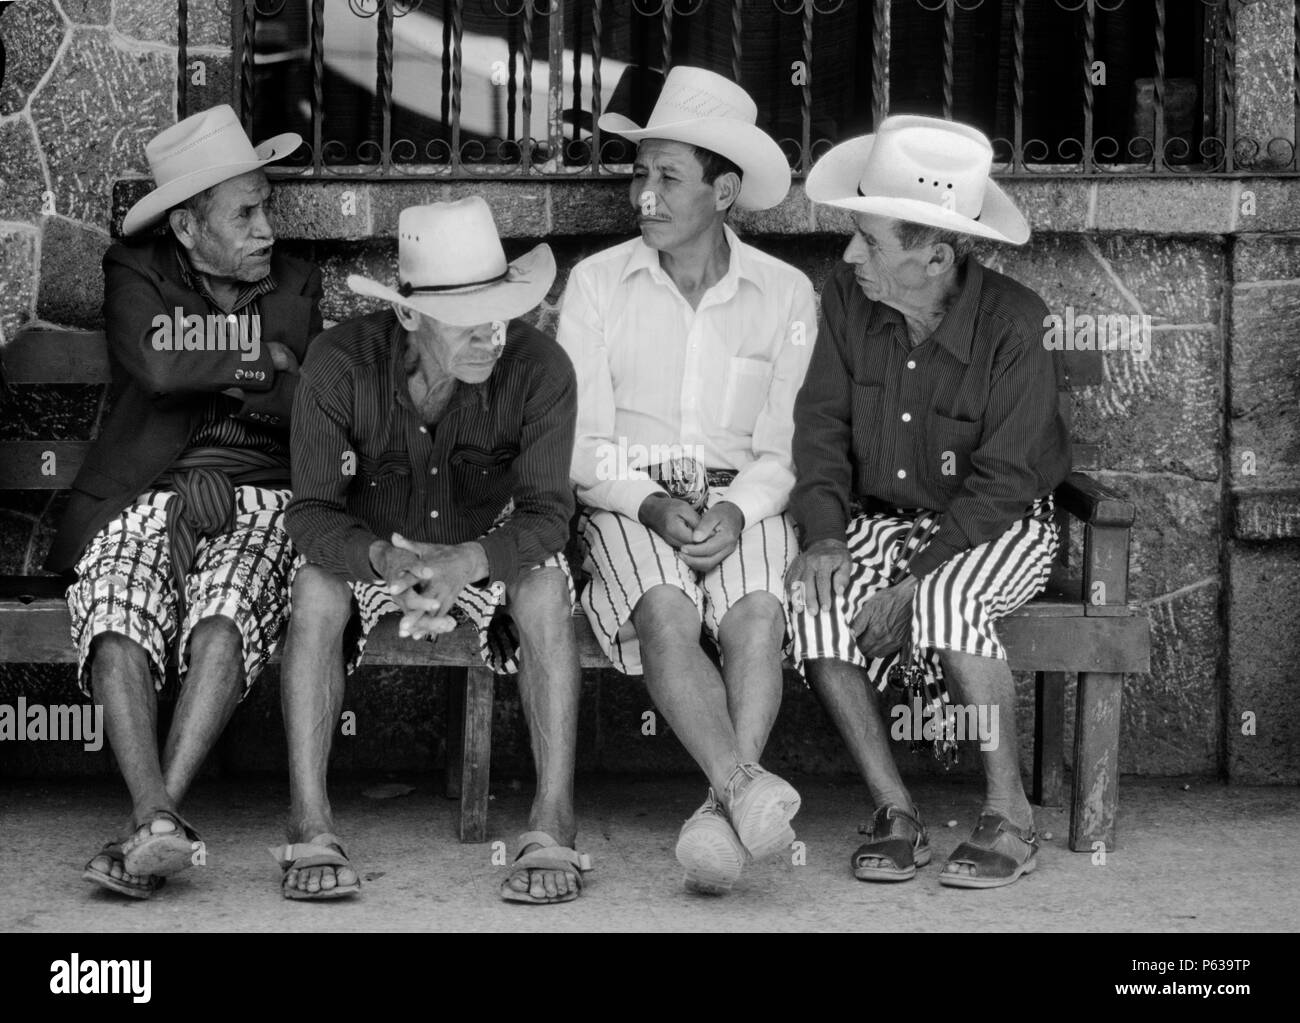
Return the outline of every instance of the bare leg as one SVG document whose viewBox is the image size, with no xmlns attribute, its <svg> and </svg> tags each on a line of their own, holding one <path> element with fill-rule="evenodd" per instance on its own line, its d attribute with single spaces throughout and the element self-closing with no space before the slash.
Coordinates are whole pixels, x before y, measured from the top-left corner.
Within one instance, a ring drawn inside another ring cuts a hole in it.
<svg viewBox="0 0 1300 1023">
<path fill-rule="evenodd" d="M 529 830 L 547 832 L 563 846 L 575 848 L 576 830 L 573 789 L 581 676 L 569 605 L 568 583 L 563 573 L 553 567 L 524 572 L 508 590 L 509 606 L 520 636 L 519 689 L 530 736 L 538 787 L 529 817 Z M 536 899 L 554 898 L 578 891 L 578 876 L 568 871 L 526 870 L 513 874 L 507 881 L 516 892 L 528 891 Z"/>
<path fill-rule="evenodd" d="M 222 616 L 212 616 L 198 622 L 191 632 L 189 666 L 172 721 L 162 760 L 165 785 L 170 798 L 179 806 L 198 771 L 232 716 L 241 696 L 243 675 L 242 637 L 234 622 Z"/>
<path fill-rule="evenodd" d="M 704 771 L 716 793 L 722 794 L 740 756 L 740 743 L 728 712 L 727 694 L 719 674 L 699 645 L 700 618 L 694 604 L 679 588 L 661 584 L 644 593 L 631 618 L 638 634 L 649 695 L 691 755 Z"/>
<path fill-rule="evenodd" d="M 1033 826 L 1033 813 L 1021 780 L 1018 741 L 1015 725 L 1016 700 L 1013 677 L 1006 661 L 957 651 L 940 650 L 939 655 L 947 679 L 954 683 L 964 703 L 986 708 L 991 722 L 996 707 L 997 730 L 990 749 L 980 751 L 986 778 L 985 812 L 1001 814 L 1017 826 L 1027 829 Z"/>
<path fill-rule="evenodd" d="M 741 762 L 759 762 L 780 708 L 782 693 L 782 663 L 781 644 L 784 632 L 784 614 L 780 601 L 769 592 L 754 592 L 743 597 L 728 610 L 719 625 L 719 640 L 723 657 L 723 678 L 726 689 L 728 711 L 736 734 L 738 754 Z"/>
<path fill-rule="evenodd" d="M 293 610 L 289 623 L 282 666 L 282 705 L 289 752 L 291 804 L 288 830 L 290 842 L 306 842 L 320 834 L 335 831 L 325 781 L 332 740 L 340 718 L 344 693 L 342 634 L 351 615 L 352 593 L 347 583 L 315 565 L 306 565 L 298 571 L 293 586 Z M 307 892 L 355 884 L 358 877 L 351 868 L 324 866 L 291 872 L 285 883 Z"/>
</svg>

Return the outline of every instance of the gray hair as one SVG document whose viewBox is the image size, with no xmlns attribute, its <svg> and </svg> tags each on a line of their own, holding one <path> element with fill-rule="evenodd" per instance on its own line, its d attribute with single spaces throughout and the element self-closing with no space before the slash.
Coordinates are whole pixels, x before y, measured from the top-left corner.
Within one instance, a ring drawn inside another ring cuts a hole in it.
<svg viewBox="0 0 1300 1023">
<path fill-rule="evenodd" d="M 168 222 L 171 213 L 182 209 L 190 212 L 200 222 L 205 221 L 206 217 L 214 196 L 216 186 L 212 186 L 190 197 L 168 210 Z"/>
<path fill-rule="evenodd" d="M 908 221 L 896 220 L 894 226 L 895 233 L 903 248 L 910 249 L 941 243 L 949 245 L 954 250 L 954 264 L 960 268 L 974 251 L 977 239 L 969 235 Z"/>
</svg>

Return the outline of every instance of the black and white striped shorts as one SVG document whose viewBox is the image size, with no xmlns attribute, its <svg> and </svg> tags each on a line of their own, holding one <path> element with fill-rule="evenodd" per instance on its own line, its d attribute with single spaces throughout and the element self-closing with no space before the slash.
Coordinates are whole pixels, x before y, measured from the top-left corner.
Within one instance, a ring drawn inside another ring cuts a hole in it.
<svg viewBox="0 0 1300 1023">
<path fill-rule="evenodd" d="M 1036 500 L 1024 516 L 997 538 L 955 555 L 919 581 L 912 603 L 912 649 L 923 655 L 928 670 L 937 681 L 942 679 L 937 650 L 959 651 L 1003 660 L 1007 657 L 995 630 L 995 622 L 1020 607 L 1045 587 L 1058 544 L 1052 495 Z M 858 648 L 851 624 L 869 597 L 887 586 L 915 519 L 900 511 L 895 514 L 874 513 L 857 516 L 850 522 L 846 537 L 853 566 L 848 587 L 832 606 L 820 608 L 816 616 L 787 607 L 796 663 L 802 673 L 805 659 L 834 658 L 866 668 L 871 682 L 882 691 L 898 655 L 870 659 Z"/>
</svg>

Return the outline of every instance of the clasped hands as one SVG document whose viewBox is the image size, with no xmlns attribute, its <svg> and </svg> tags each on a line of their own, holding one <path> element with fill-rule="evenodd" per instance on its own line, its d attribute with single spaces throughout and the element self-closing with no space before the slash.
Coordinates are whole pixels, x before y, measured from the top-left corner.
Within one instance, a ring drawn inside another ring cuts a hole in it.
<svg viewBox="0 0 1300 1023">
<path fill-rule="evenodd" d="M 455 629 L 456 623 L 450 613 L 465 585 L 487 576 L 489 569 L 486 554 L 479 543 L 471 542 L 454 545 L 434 544 L 411 541 L 394 532 L 391 541 L 375 540 L 369 550 L 372 568 L 384 583 L 386 592 L 402 612 L 398 635 L 416 639 L 448 633 Z"/>
<path fill-rule="evenodd" d="M 736 547 L 745 524 L 743 512 L 732 502 L 720 501 L 702 513 L 697 512 L 690 504 L 661 492 L 649 496 L 641 503 L 638 514 L 639 521 L 679 552 L 684 562 L 694 571 L 705 573 L 725 559 Z"/>
<path fill-rule="evenodd" d="M 852 566 L 847 544 L 843 540 L 825 539 L 812 544 L 795 558 L 786 574 L 787 590 L 795 613 L 806 609 L 812 615 L 818 614 L 821 608 L 828 607 L 847 590 Z M 907 573 L 901 581 L 877 592 L 867 599 L 851 623 L 859 648 L 870 658 L 885 657 L 900 649 L 910 634 L 912 618 L 912 601 L 917 585 L 917 578 Z"/>
</svg>

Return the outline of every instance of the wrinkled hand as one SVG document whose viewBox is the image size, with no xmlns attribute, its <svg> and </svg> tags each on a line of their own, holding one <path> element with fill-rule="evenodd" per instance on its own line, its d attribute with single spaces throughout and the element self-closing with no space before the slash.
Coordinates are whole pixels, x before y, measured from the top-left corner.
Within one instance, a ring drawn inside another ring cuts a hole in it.
<svg viewBox="0 0 1300 1023">
<path fill-rule="evenodd" d="M 818 615 L 822 608 L 832 607 L 835 597 L 842 595 L 848 586 L 852 564 L 846 541 L 826 539 L 815 542 L 795 558 L 786 574 L 786 586 L 795 613 L 806 610 L 811 615 Z"/>
<path fill-rule="evenodd" d="M 917 579 L 908 574 L 902 581 L 876 593 L 867 600 L 851 624 L 859 647 L 869 658 L 885 657 L 900 649 L 910 635 L 912 619 L 912 602 L 917 586 Z"/>
<path fill-rule="evenodd" d="M 680 549 L 683 561 L 693 570 L 703 573 L 712 569 L 735 550 L 744 527 L 744 513 L 734 504 L 724 500 L 717 503 L 701 515 L 692 535 L 692 542 L 683 545 Z"/>
<path fill-rule="evenodd" d="M 464 587 L 471 582 L 486 575 L 488 570 L 486 555 L 478 543 L 452 545 L 430 544 L 408 540 L 394 532 L 391 543 L 377 542 L 378 551 L 372 550 L 372 563 L 387 585 L 387 593 L 403 611 L 398 635 L 418 639 L 454 631 L 456 624 L 450 613 Z"/>
<path fill-rule="evenodd" d="M 694 532 L 701 518 L 688 503 L 668 496 L 663 491 L 644 498 L 638 511 L 638 520 L 658 535 L 676 550 L 694 542 Z"/>
<path fill-rule="evenodd" d="M 286 372 L 292 375 L 298 375 L 300 366 L 297 358 L 293 351 L 284 343 L 271 341 L 266 343 L 267 350 L 272 360 L 275 370 L 279 372 Z"/>
</svg>

